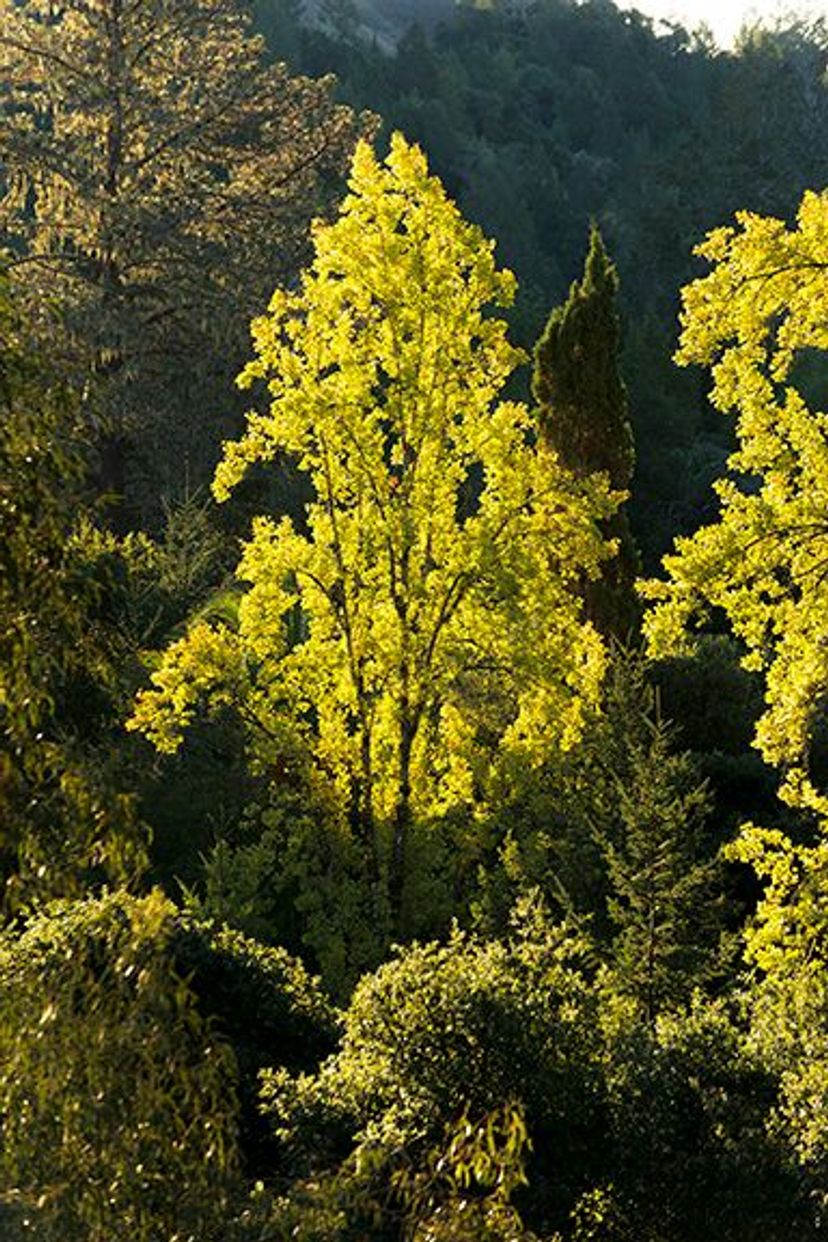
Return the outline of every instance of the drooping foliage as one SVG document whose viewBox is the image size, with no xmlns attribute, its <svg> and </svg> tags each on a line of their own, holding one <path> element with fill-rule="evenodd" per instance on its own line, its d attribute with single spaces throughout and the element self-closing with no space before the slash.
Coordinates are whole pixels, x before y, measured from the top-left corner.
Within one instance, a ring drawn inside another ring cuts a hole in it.
<svg viewBox="0 0 828 1242">
<path fill-rule="evenodd" d="M 271 1168 L 274 1149 L 255 1107 L 259 1071 L 279 1064 L 292 1072 L 309 1071 L 335 1046 L 339 1017 L 299 962 L 281 950 L 258 945 L 231 931 L 185 917 L 155 889 L 141 899 L 116 891 L 101 898 L 59 904 L 0 935 L 0 1134 L 0 1204 L 16 1205 L 34 1237 L 70 1239 L 187 1237 L 218 1238 L 241 1189 L 241 1179 Z"/>
<path fill-rule="evenodd" d="M 0 1048 L 4 1073 L 0 1079 L 0 1161 L 4 1201 L 18 1203 L 30 1234 L 42 1239 L 150 1239 L 177 1234 L 212 1238 L 229 1203 L 238 1171 L 235 1059 L 229 1046 L 214 1037 L 198 1014 L 190 989 L 172 970 L 167 944 L 173 909 L 159 893 L 137 900 L 115 895 L 98 902 L 69 905 L 33 920 L 20 933 L 6 932 L 0 942 Z"/>
</svg>

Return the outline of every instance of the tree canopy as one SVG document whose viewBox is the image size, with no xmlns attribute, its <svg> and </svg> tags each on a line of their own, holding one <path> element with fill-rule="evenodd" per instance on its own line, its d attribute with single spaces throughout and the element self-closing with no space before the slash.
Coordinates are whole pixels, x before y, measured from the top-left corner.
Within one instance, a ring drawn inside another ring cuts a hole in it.
<svg viewBox="0 0 828 1242">
<path fill-rule="evenodd" d="M 249 415 L 246 437 L 227 446 L 213 486 L 223 499 L 251 464 L 290 451 L 311 478 L 315 493 L 303 532 L 288 519 L 257 518 L 237 572 L 249 584 L 240 607 L 238 632 L 200 626 L 168 651 L 133 719 L 161 748 L 175 748 L 199 698 L 235 669 L 242 697 L 268 734 L 303 736 L 372 851 L 377 876 L 387 847 L 391 889 L 399 896 L 410 817 L 437 817 L 458 805 L 474 806 L 498 770 L 508 780 L 509 765 L 573 743 L 597 692 L 604 660 L 602 642 L 581 616 L 575 582 L 596 570 L 605 550 L 594 520 L 613 508 L 605 480 L 586 487 L 563 469 L 547 444 L 532 445 L 526 407 L 495 399 L 520 357 L 489 307 L 510 302 L 514 278 L 495 267 L 492 245 L 462 219 L 416 149 L 397 136 L 383 165 L 364 144 L 355 157 L 348 197 L 335 224 L 314 229 L 315 258 L 298 291 L 276 290 L 267 315 L 253 322 L 256 358 L 242 374 L 241 383 L 266 380 L 271 410 Z"/>
<path fill-rule="evenodd" d="M 740 212 L 736 226 L 716 229 L 698 249 L 713 270 L 684 290 L 680 362 L 709 364 L 712 376 L 711 400 L 718 409 L 735 414 L 737 447 L 728 460 L 729 474 L 716 483 L 719 519 L 677 543 L 675 553 L 665 558 L 668 581 L 648 583 L 645 593 L 657 603 L 646 624 L 654 653 L 679 648 L 689 630 L 705 621 L 713 608 L 720 609 L 745 649 L 745 666 L 765 673 L 767 708 L 757 728 L 757 744 L 768 761 L 783 768 L 783 795 L 825 812 L 828 806 L 809 776 L 809 752 L 824 705 L 828 673 L 826 499 L 828 484 L 828 414 L 815 405 L 824 391 L 824 353 L 828 345 L 828 194 L 808 193 L 801 203 L 795 228 L 775 219 Z"/>
<path fill-rule="evenodd" d="M 266 1242 L 820 1242 L 828 1225 L 828 687 L 826 608 L 828 195 L 802 186 L 824 184 L 827 25 L 788 20 L 744 33 L 733 51 L 600 0 L 254 0 L 267 50 L 234 0 L 0 0 L 0 381 L 0 1232 L 3 1242 Z M 629 494 L 637 540 L 648 557 L 680 537 L 661 580 L 647 582 L 649 653 L 625 621 L 636 564 L 623 507 Z M 680 283 L 690 280 L 690 241 L 747 207 L 706 239 L 683 304 L 680 382 L 668 370 Z M 355 142 L 365 123 L 336 102 L 336 93 L 384 110 L 391 151 Z M 559 299 L 535 352 L 534 385 L 523 348 Z M 220 456 L 211 498 L 195 487 Z"/>
<path fill-rule="evenodd" d="M 0 229 L 12 249 L 5 261 L 36 326 L 47 302 L 60 308 L 62 318 L 42 327 L 41 336 L 72 370 L 97 416 L 106 418 L 116 449 L 105 464 L 105 484 L 119 492 L 127 485 L 139 516 L 153 513 L 153 491 L 181 492 L 208 477 L 217 430 L 229 433 L 232 404 L 217 396 L 234 372 L 247 322 L 277 276 L 293 276 L 305 253 L 308 219 L 324 202 L 328 186 L 344 168 L 358 128 L 350 111 L 331 100 L 331 82 L 289 75 L 283 64 L 265 64 L 261 38 L 251 33 L 249 13 L 235 0 L 163 0 L 74 2 L 55 8 L 42 0 L 0 6 L 0 75 L 4 119 L 0 145 L 5 177 L 0 198 Z M 124 449 L 117 441 L 126 434 L 142 448 L 125 477 Z"/>
</svg>

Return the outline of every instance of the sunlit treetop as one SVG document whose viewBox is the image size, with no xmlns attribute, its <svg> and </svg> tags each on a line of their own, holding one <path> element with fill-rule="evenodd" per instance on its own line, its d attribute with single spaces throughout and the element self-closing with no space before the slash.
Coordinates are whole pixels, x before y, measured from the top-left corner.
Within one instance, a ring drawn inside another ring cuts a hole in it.
<svg viewBox="0 0 828 1242">
<path fill-rule="evenodd" d="M 224 500 L 249 466 L 288 451 L 310 477 L 316 494 L 302 531 L 287 518 L 257 518 L 237 572 L 246 585 L 237 634 L 197 631 L 171 649 L 140 702 L 133 722 L 164 748 L 176 747 L 205 673 L 196 649 L 248 682 L 244 696 L 272 732 L 292 718 L 368 839 L 388 825 L 394 842 L 392 872 L 401 870 L 407 822 L 412 815 L 434 816 L 483 796 L 494 771 L 573 743 L 596 696 L 604 660 L 601 640 L 584 620 L 573 584 L 595 571 L 607 550 L 594 521 L 613 508 L 605 479 L 583 483 L 564 471 L 549 447 L 534 444 L 526 407 L 496 400 L 503 383 L 522 358 L 491 308 L 510 304 L 516 282 L 496 266 L 491 243 L 461 217 L 417 149 L 397 135 L 383 164 L 364 143 L 354 158 L 349 194 L 335 223 L 315 227 L 315 256 L 297 291 L 276 290 L 267 314 L 253 322 L 254 358 L 240 377 L 243 386 L 264 380 L 270 399 L 267 411 L 250 414 L 243 439 L 227 445 L 213 487 Z M 209 694 L 219 684 L 209 672 Z"/>
<path fill-rule="evenodd" d="M 675 553 L 665 558 L 668 581 L 647 583 L 645 594 L 658 603 L 646 622 L 652 651 L 658 655 L 681 647 L 716 607 L 722 610 L 745 649 L 745 666 L 765 673 L 767 709 L 758 725 L 756 743 L 766 759 L 782 768 L 784 797 L 826 812 L 828 805 L 811 780 L 809 755 L 817 722 L 824 711 L 828 686 L 828 366 L 821 352 L 828 349 L 828 194 L 806 193 L 794 224 L 740 212 L 736 226 L 714 230 L 697 251 L 713 265 L 710 273 L 684 289 L 680 364 L 699 363 L 711 367 L 713 405 L 736 416 L 737 447 L 729 459 L 727 476 L 715 483 L 720 509 L 718 521 L 677 542 Z"/>
</svg>

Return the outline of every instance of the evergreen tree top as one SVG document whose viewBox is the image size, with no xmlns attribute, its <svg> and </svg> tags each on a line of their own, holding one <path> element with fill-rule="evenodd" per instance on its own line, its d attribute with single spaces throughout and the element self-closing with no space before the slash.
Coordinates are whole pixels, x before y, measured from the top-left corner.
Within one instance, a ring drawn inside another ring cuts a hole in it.
<svg viewBox="0 0 828 1242">
<path fill-rule="evenodd" d="M 628 416 L 627 392 L 618 368 L 620 325 L 617 307 L 618 279 L 616 269 L 606 250 L 598 226 L 593 221 L 583 277 L 573 282 L 566 303 L 553 309 L 536 348 L 532 386 L 542 432 L 568 468 L 582 475 L 606 470 L 613 488 L 627 489 L 634 469 L 634 448 Z"/>
</svg>

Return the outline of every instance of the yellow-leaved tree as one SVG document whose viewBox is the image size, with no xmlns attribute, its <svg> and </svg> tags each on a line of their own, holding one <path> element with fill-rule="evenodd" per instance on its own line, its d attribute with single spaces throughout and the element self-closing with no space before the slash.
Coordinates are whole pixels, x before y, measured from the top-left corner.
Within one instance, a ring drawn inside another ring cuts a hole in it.
<svg viewBox="0 0 828 1242">
<path fill-rule="evenodd" d="M 244 438 L 226 445 L 213 490 L 223 501 L 250 466 L 290 453 L 312 481 L 314 496 L 301 529 L 287 518 L 258 517 L 237 570 L 246 587 L 235 628 L 199 623 L 167 651 L 131 721 L 162 750 L 174 751 L 199 707 L 237 707 L 249 723 L 253 760 L 283 776 L 310 754 L 314 774 L 334 792 L 341 820 L 360 844 L 377 903 L 395 925 L 401 905 L 412 822 L 437 822 L 462 807 L 472 816 L 494 781 L 576 739 L 595 701 L 605 661 L 601 639 L 582 617 L 577 585 L 583 574 L 594 574 L 607 550 L 595 523 L 616 504 L 603 477 L 581 483 L 559 466 L 553 450 L 536 440 L 524 405 L 497 401 L 498 392 L 523 355 L 507 342 L 505 323 L 489 310 L 512 302 L 513 275 L 496 267 L 492 244 L 462 218 L 418 150 L 397 134 L 384 163 L 363 143 L 354 157 L 349 194 L 335 223 L 314 228 L 315 257 L 297 290 L 276 290 L 267 313 L 253 323 L 255 357 L 239 378 L 243 387 L 264 380 L 271 401 L 267 412 L 250 413 Z"/>
<path fill-rule="evenodd" d="M 731 856 L 752 865 L 766 886 L 747 939 L 747 961 L 759 970 L 750 993 L 751 1032 L 765 1063 L 779 1072 L 781 1093 L 776 1125 L 789 1136 L 800 1159 L 823 1178 L 828 1167 L 828 801 L 824 787 L 824 724 L 828 693 L 828 402 L 828 192 L 805 194 L 794 228 L 777 220 L 740 212 L 736 227 L 715 229 L 697 251 L 713 265 L 711 272 L 684 289 L 683 332 L 677 361 L 711 366 L 713 404 L 736 415 L 737 446 L 729 459 L 729 474 L 718 482 L 719 520 L 677 543 L 675 554 L 665 558 L 667 580 L 645 584 L 645 594 L 657 603 L 644 624 L 652 653 L 661 656 L 688 644 L 692 630 L 718 608 L 744 647 L 744 665 L 764 674 L 766 706 L 757 726 L 756 746 L 781 772 L 781 797 L 805 812 L 814 832 L 810 841 L 795 843 L 780 831 L 747 826 L 730 849 Z"/>
<path fill-rule="evenodd" d="M 690 628 L 705 621 L 713 607 L 721 609 L 746 650 L 745 666 L 765 674 L 767 708 L 758 726 L 756 742 L 764 757 L 784 770 L 783 797 L 826 813 L 828 805 L 809 776 L 809 753 L 814 727 L 828 700 L 828 413 L 808 401 L 809 389 L 825 400 L 828 374 L 817 353 L 828 348 L 828 192 L 804 197 L 794 229 L 777 220 L 740 212 L 737 227 L 713 230 L 697 252 L 713 264 L 712 271 L 683 290 L 683 335 L 677 361 L 710 365 L 713 379 L 711 398 L 717 409 L 736 414 L 737 447 L 728 460 L 728 475 L 716 483 L 720 511 L 718 521 L 677 542 L 675 554 L 665 558 L 668 581 L 647 583 L 644 593 L 658 604 L 645 623 L 651 650 L 658 655 L 685 645 Z"/>
</svg>

